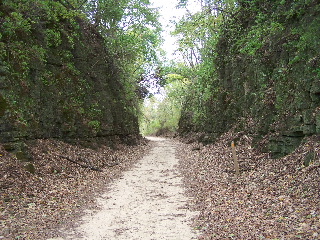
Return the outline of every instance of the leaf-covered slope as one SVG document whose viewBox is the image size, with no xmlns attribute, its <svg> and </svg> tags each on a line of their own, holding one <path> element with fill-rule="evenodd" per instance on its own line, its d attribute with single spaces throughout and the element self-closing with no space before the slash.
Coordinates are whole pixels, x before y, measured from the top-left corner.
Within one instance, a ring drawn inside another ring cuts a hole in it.
<svg viewBox="0 0 320 240">
<path fill-rule="evenodd" d="M 150 147 L 145 141 L 140 141 L 140 145 L 132 146 L 122 144 L 120 138 L 114 138 L 114 150 L 104 145 L 97 145 L 95 150 L 75 144 L 69 144 L 59 140 L 48 139 L 44 140 L 34 140 L 30 148 L 30 153 L 34 160 L 34 175 L 25 170 L 24 164 L 13 155 L 7 152 L 0 145 L 0 214 L 0 239 L 47 239 L 63 235 L 58 228 L 62 227 L 68 229 L 73 228 L 77 220 L 84 214 L 84 210 L 97 208 L 96 197 L 106 190 L 106 186 L 123 175 L 123 171 L 128 170 L 133 164 L 137 162 Z M 104 172 L 91 171 L 87 168 L 82 168 L 77 164 L 60 157 L 62 155 L 75 160 L 82 158 L 99 168 Z"/>
<path fill-rule="evenodd" d="M 319 239 L 320 223 L 319 207 L 320 187 L 319 183 L 320 169 L 319 152 L 320 154 L 319 136 L 307 137 L 306 143 L 302 144 L 292 153 L 280 159 L 271 159 L 267 153 L 261 153 L 252 147 L 252 137 L 230 131 L 221 136 L 215 143 L 204 146 L 197 143 L 180 145 L 178 151 L 180 158 L 180 168 L 184 177 L 188 195 L 191 196 L 190 204 L 199 214 L 195 220 L 196 229 L 201 230 L 202 235 L 198 238 L 202 240 L 217 239 Z M 236 149 L 240 167 L 240 175 L 236 177 L 230 142 L 235 138 L 239 139 Z M 313 161 L 307 167 L 304 162 L 311 153 Z"/>
</svg>

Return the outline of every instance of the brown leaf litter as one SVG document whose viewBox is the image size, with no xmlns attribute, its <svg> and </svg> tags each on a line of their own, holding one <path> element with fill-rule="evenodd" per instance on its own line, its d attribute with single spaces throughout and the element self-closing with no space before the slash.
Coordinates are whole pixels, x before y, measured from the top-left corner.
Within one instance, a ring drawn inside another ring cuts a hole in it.
<svg viewBox="0 0 320 240">
<path fill-rule="evenodd" d="M 107 184 L 121 176 L 122 172 L 134 164 L 149 148 L 145 140 L 141 140 L 140 144 L 135 146 L 131 146 L 123 144 L 118 141 L 111 147 L 104 145 L 95 146 L 95 149 L 84 147 L 78 144 L 70 144 L 56 140 L 36 140 L 29 145 L 31 154 L 33 158 L 32 164 L 35 169 L 34 175 L 24 169 L 25 163 L 20 161 L 13 155 L 0 148 L 0 239 L 45 239 L 59 235 L 58 230 L 60 226 L 71 226 L 83 213 L 83 209 L 94 206 L 96 196 L 107 189 Z M 89 165 L 103 170 L 103 172 L 93 171 L 71 162 L 61 156 L 66 157 L 77 161 L 84 160 L 83 165 Z"/>
<path fill-rule="evenodd" d="M 252 139 L 243 134 L 231 131 L 221 136 L 216 143 L 204 146 L 196 142 L 189 144 L 181 144 L 179 148 L 180 166 L 184 176 L 188 194 L 193 199 L 190 203 L 190 208 L 201 213 L 195 220 L 194 227 L 201 230 L 202 234 L 200 239 L 204 240 L 213 239 L 235 239 L 239 240 L 258 239 L 282 240 L 295 239 L 306 239 L 311 240 L 320 239 L 320 142 L 319 136 L 306 138 L 303 144 L 291 154 L 279 159 L 273 159 L 266 153 L 261 153 L 252 147 Z M 239 138 L 236 148 L 240 163 L 240 177 L 236 177 L 230 144 L 235 138 Z M 308 154 L 314 157 L 308 167 L 304 163 Z"/>
<path fill-rule="evenodd" d="M 179 143 L 178 152 L 180 160 L 180 167 L 190 200 L 190 209 L 200 212 L 193 225 L 203 233 L 199 239 L 235 239 L 239 240 L 260 239 L 280 240 L 285 239 L 320 239 L 320 142 L 319 136 L 306 138 L 303 144 L 291 154 L 279 159 L 272 159 L 268 153 L 262 153 L 252 147 L 252 138 L 243 134 L 230 131 L 222 136 L 215 144 L 203 145 L 196 142 L 189 144 Z M 43 239 L 59 236 L 59 226 L 72 226 L 85 209 L 95 205 L 95 197 L 107 189 L 107 184 L 121 176 L 122 172 L 134 164 L 149 148 L 145 143 L 135 146 L 118 144 L 112 148 L 102 145 L 94 149 L 69 144 L 55 140 L 37 140 L 33 145 L 31 152 L 34 158 L 35 174 L 31 174 L 24 169 L 24 164 L 12 155 L 0 148 L 0 239 Z M 235 139 L 241 139 L 236 142 L 236 151 L 240 161 L 240 176 L 236 178 L 230 144 Z M 64 156 L 74 160 L 85 159 L 84 164 L 103 169 L 103 172 L 91 171 L 58 156 Z M 312 161 L 306 164 L 308 157 Z"/>
</svg>

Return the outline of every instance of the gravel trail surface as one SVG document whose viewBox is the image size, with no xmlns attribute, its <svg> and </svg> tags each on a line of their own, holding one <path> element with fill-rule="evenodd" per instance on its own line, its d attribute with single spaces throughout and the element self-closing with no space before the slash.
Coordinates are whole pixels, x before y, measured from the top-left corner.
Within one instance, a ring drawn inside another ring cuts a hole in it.
<svg viewBox="0 0 320 240">
<path fill-rule="evenodd" d="M 197 214 L 188 210 L 187 203 L 188 199 L 184 194 L 184 190 L 181 177 L 178 168 L 178 160 L 175 155 L 175 143 L 167 139 L 150 137 L 149 140 L 153 141 L 154 146 L 148 155 L 141 159 L 131 170 L 124 173 L 123 177 L 112 184 L 110 190 L 103 195 L 98 200 L 100 207 L 99 211 L 88 211 L 78 228 L 73 230 L 71 235 L 66 239 L 92 239 L 97 240 L 101 239 L 124 240 L 158 240 L 162 239 L 169 240 L 186 240 L 197 239 L 198 233 L 190 227 L 191 219 Z"/>
</svg>

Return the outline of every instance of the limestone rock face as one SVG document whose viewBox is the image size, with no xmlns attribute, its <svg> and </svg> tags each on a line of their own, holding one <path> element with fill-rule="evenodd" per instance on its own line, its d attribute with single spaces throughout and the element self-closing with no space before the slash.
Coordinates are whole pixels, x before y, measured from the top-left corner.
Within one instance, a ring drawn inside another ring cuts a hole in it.
<svg viewBox="0 0 320 240">
<path fill-rule="evenodd" d="M 295 149 L 304 137 L 319 134 L 320 90 L 320 57 L 319 53 L 320 43 L 320 6 L 318 1 L 283 1 L 269 2 L 257 0 L 258 1 L 240 1 L 240 7 L 231 18 L 227 20 L 219 36 L 215 51 L 216 55 L 215 62 L 218 75 L 212 85 L 212 89 L 218 89 L 206 103 L 199 107 L 204 108 L 206 114 L 201 126 L 195 126 L 192 120 L 192 111 L 182 113 L 180 125 L 180 131 L 188 131 L 192 130 L 208 132 L 213 136 L 218 136 L 227 131 L 233 126 L 237 125 L 239 131 L 250 133 L 255 137 L 257 144 L 261 144 L 261 139 L 268 139 L 267 148 L 277 156 L 285 155 Z M 187 103 L 192 105 L 192 99 Z"/>
<path fill-rule="evenodd" d="M 127 94 L 116 59 L 110 54 L 104 40 L 99 33 L 88 21 L 76 17 L 72 19 L 53 19 L 42 9 L 30 9 L 31 12 L 19 12 L 18 10 L 0 5 L 1 22 L 0 33 L 1 40 L 0 47 L 0 143 L 12 143 L 27 139 L 48 138 L 58 138 L 63 139 L 101 137 L 113 135 L 135 135 L 139 133 L 137 116 L 134 112 L 134 102 Z M 23 19 L 19 23 L 18 19 Z"/>
</svg>

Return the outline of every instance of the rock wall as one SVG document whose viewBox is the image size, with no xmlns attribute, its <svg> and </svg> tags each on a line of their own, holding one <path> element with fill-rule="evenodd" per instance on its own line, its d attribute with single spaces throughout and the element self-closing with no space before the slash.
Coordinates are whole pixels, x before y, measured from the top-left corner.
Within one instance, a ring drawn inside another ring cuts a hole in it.
<svg viewBox="0 0 320 240">
<path fill-rule="evenodd" d="M 105 41 L 94 27 L 83 18 L 60 14 L 58 8 L 54 14 L 52 9 L 44 9 L 39 6 L 32 5 L 32 0 L 27 7 L 16 9 L 12 6 L 0 5 L 1 22 L 0 35 L 0 143 L 13 143 L 28 139 L 47 138 L 57 138 L 64 139 L 102 137 L 116 135 L 139 135 L 137 116 L 135 112 L 135 100 L 128 96 L 116 61 L 109 52 L 105 45 Z"/>
<path fill-rule="evenodd" d="M 300 143 L 304 137 L 320 133 L 320 37 L 320 4 L 316 0 L 300 1 L 275 1 L 277 2 L 254 0 L 256 1 L 239 1 L 239 8 L 235 14 L 227 20 L 220 35 L 216 48 L 217 56 L 214 61 L 219 78 L 212 84 L 214 89 L 218 89 L 218 94 L 214 94 L 205 104 L 206 110 L 206 123 L 196 130 L 208 132 L 214 138 L 236 125 L 238 130 L 254 136 L 257 145 L 273 152 L 274 156 L 282 156 L 294 150 Z M 183 117 L 180 126 L 184 129 L 191 124 L 186 112 Z"/>
</svg>

